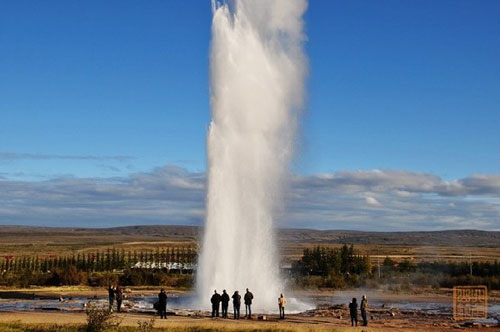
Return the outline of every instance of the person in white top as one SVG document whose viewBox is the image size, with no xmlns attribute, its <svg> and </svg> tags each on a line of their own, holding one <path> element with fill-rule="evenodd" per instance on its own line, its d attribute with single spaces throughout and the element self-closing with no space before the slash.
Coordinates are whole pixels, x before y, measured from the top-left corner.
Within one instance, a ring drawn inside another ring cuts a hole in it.
<svg viewBox="0 0 500 332">
<path fill-rule="evenodd" d="M 285 313 L 286 299 L 282 293 L 278 299 L 278 302 L 280 314 L 280 319 L 284 319 L 285 317 Z"/>
</svg>

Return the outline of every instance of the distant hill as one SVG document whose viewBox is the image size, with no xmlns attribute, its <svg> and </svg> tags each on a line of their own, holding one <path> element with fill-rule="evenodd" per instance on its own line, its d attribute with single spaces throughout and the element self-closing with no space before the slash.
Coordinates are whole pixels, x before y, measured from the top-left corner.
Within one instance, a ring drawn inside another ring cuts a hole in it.
<svg viewBox="0 0 500 332">
<path fill-rule="evenodd" d="M 283 229 L 280 233 L 281 240 L 299 242 L 329 243 L 362 244 L 392 245 L 433 246 L 462 246 L 485 247 L 500 247 L 500 232 L 496 231 L 460 230 L 455 230 L 419 232 L 372 232 L 337 230 L 322 230 L 300 229 Z"/>
<path fill-rule="evenodd" d="M 279 229 L 277 232 L 280 242 L 331 244 L 365 244 L 388 245 L 437 246 L 500 247 L 500 232 L 496 231 L 461 230 L 432 231 L 424 232 L 373 232 L 337 230 L 289 229 Z M 107 228 L 62 228 L 19 226 L 0 226 L 0 242 L 10 242 L 9 239 L 24 237 L 48 241 L 57 237 L 74 238 L 99 238 L 144 241 L 158 241 L 162 240 L 175 241 L 196 241 L 199 237 L 201 228 L 196 226 L 164 225 L 144 226 L 131 226 Z"/>
</svg>

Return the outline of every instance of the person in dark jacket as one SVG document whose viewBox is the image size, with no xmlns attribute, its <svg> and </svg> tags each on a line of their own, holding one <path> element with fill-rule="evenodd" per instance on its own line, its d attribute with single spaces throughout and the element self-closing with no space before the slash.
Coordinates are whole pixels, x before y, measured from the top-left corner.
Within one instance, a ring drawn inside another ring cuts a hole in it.
<svg viewBox="0 0 500 332">
<path fill-rule="evenodd" d="M 115 295 L 115 290 L 111 284 L 108 289 L 109 303 L 109 310 L 112 311 L 113 303 L 114 305 Z"/>
<path fill-rule="evenodd" d="M 167 303 L 167 295 L 164 289 L 161 289 L 160 293 L 158 295 L 159 300 L 158 305 L 158 310 L 160 315 L 160 319 L 167 319 L 166 311 Z"/>
<path fill-rule="evenodd" d="M 351 326 L 357 326 L 358 321 L 357 314 L 357 307 L 358 309 L 357 299 L 355 298 L 353 298 L 351 303 L 349 305 L 351 321 Z"/>
<path fill-rule="evenodd" d="M 363 294 L 362 299 L 360 305 L 360 309 L 363 322 L 363 326 L 367 326 L 368 325 L 367 316 L 368 302 L 365 294 L 364 296 Z"/>
<path fill-rule="evenodd" d="M 222 311 L 222 318 L 227 318 L 228 305 L 230 300 L 229 296 L 226 292 L 226 290 L 223 290 L 223 294 L 221 295 Z"/>
<path fill-rule="evenodd" d="M 251 318 L 252 314 L 251 311 L 251 307 L 253 298 L 254 298 L 252 293 L 250 292 L 248 288 L 247 288 L 245 293 L 244 298 L 246 313 L 245 317 L 247 318 Z"/>
<path fill-rule="evenodd" d="M 120 313 L 121 311 L 121 307 L 123 299 L 123 293 L 120 287 L 121 286 L 117 286 L 115 292 L 117 304 L 117 312 Z"/>
<path fill-rule="evenodd" d="M 232 294 L 234 314 L 234 319 L 238 319 L 239 321 L 240 315 L 241 296 L 238 291 L 235 291 L 233 295 Z"/>
<path fill-rule="evenodd" d="M 219 317 L 219 308 L 221 300 L 221 298 L 220 293 L 219 295 L 215 289 L 214 292 L 214 293 L 212 297 L 211 296 L 212 310 L 212 318 L 217 317 Z"/>
</svg>

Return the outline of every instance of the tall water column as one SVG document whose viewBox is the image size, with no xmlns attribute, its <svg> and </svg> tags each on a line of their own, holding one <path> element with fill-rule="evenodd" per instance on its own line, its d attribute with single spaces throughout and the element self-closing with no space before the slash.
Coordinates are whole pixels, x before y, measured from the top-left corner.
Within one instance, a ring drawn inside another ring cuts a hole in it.
<svg viewBox="0 0 500 332">
<path fill-rule="evenodd" d="M 281 209 L 297 128 L 298 116 L 303 105 L 304 81 L 307 65 L 303 50 L 304 32 L 303 15 L 307 7 L 306 0 L 237 0 L 229 2 L 213 2 L 212 40 L 210 60 L 211 72 L 211 100 L 212 118 L 207 139 L 208 161 L 208 183 L 206 219 L 197 275 L 197 291 L 201 308 L 210 306 L 209 299 L 215 288 L 220 292 L 225 289 L 231 294 L 237 289 L 243 297 L 245 288 L 249 288 L 255 296 L 254 304 L 255 310 L 275 310 L 278 294 L 283 291 L 284 284 L 280 277 L 274 223 L 275 215 Z"/>
</svg>

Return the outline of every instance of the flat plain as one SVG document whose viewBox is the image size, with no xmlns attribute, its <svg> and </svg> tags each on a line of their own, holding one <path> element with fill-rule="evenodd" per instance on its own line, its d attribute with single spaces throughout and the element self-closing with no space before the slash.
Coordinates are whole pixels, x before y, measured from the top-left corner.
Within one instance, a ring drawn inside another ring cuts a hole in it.
<svg viewBox="0 0 500 332">
<path fill-rule="evenodd" d="M 317 246 L 336 247 L 353 244 L 361 254 L 370 256 L 374 264 L 388 256 L 397 260 L 408 259 L 416 262 L 425 261 L 489 261 L 500 260 L 500 232 L 467 230 L 459 230 L 428 232 L 373 232 L 297 229 L 277 229 L 282 262 L 287 263 L 299 259 L 304 249 Z M 136 226 L 96 229 L 82 228 L 62 228 L 7 226 L 0 226 L 0 256 L 47 255 L 68 255 L 112 248 L 130 250 L 153 250 L 159 247 L 198 247 L 202 228 L 193 226 L 167 226 Z"/>
<path fill-rule="evenodd" d="M 381 262 L 386 256 L 398 261 L 406 259 L 416 262 L 427 261 L 490 261 L 500 260 L 500 232 L 489 232 L 466 230 L 431 232 L 382 232 L 326 231 L 299 229 L 277 229 L 282 264 L 286 265 L 300 258 L 304 249 L 318 246 L 335 247 L 352 244 L 362 255 L 369 255 L 373 263 Z M 159 248 L 199 247 L 199 240 L 203 230 L 199 227 L 181 226 L 137 226 L 97 229 L 75 228 L 49 228 L 14 226 L 1 226 L 0 231 L 0 256 L 59 256 L 107 250 L 111 248 L 129 250 L 155 250 Z M 209 313 L 180 312 L 165 321 L 155 320 L 156 330 L 183 331 L 369 331 L 448 331 L 465 328 L 460 322 L 453 321 L 448 313 L 429 315 L 424 312 L 407 312 L 403 310 L 388 310 L 378 306 L 372 310 L 372 319 L 369 328 L 350 328 L 347 309 L 328 305 L 323 308 L 319 307 L 309 313 L 289 315 L 286 321 L 279 321 L 275 315 L 268 315 L 267 321 L 251 320 L 236 321 L 209 318 Z M 21 311 L 0 312 L 0 330 L 21 331 L 29 329 L 33 331 L 77 331 L 82 329 L 85 323 L 85 314 L 82 310 L 65 312 Z M 40 297 L 56 298 L 85 297 L 90 298 L 106 296 L 106 289 L 84 286 L 63 287 L 31 287 L 27 289 L 1 289 L 2 293 L 11 296 L 14 292 L 16 298 L 23 294 L 35 294 Z M 384 302 L 427 301 L 446 304 L 451 301 L 450 289 L 435 289 L 425 293 L 368 293 L 369 298 Z M 137 322 L 151 320 L 151 314 L 132 312 L 120 316 L 123 331 L 137 331 Z M 318 290 L 306 295 L 316 297 L 319 303 L 330 303 L 333 296 L 342 298 L 367 291 L 354 288 L 346 293 Z M 132 287 L 134 293 L 152 296 L 158 291 L 153 287 Z M 499 303 L 500 295 L 496 290 L 490 293 L 492 303 Z M 468 326 L 467 331 L 479 331 L 482 326 Z M 169 293 L 184 291 L 172 288 Z M 53 325 L 56 321 L 59 326 L 57 330 Z M 5 297 L 2 301 L 11 301 Z"/>
</svg>

